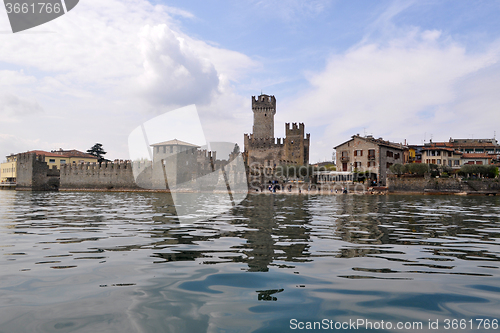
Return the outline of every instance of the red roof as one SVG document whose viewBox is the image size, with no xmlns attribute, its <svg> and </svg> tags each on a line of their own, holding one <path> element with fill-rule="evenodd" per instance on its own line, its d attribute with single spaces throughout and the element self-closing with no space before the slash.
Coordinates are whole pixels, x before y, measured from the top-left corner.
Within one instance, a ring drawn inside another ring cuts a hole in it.
<svg viewBox="0 0 500 333">
<path fill-rule="evenodd" d="M 464 153 L 462 157 L 465 158 L 473 159 L 476 158 L 490 158 L 493 156 L 486 153 Z"/>
<path fill-rule="evenodd" d="M 424 144 L 425 148 L 430 147 L 454 147 L 454 145 L 452 143 L 448 142 L 430 142 L 432 143 Z"/>
<path fill-rule="evenodd" d="M 69 158 L 73 157 L 90 158 L 97 159 L 97 157 L 93 156 L 93 155 L 78 151 L 79 150 L 72 150 L 62 151 L 64 150 L 48 152 L 40 150 L 33 150 L 31 151 L 26 152 L 29 153 L 34 153 L 37 155 L 42 155 L 48 157 L 65 157 Z"/>
<path fill-rule="evenodd" d="M 424 150 L 437 150 L 446 151 L 450 151 L 454 152 L 455 150 L 455 149 L 447 147 L 443 147 L 434 146 L 430 147 L 425 147 L 421 149 Z"/>
</svg>

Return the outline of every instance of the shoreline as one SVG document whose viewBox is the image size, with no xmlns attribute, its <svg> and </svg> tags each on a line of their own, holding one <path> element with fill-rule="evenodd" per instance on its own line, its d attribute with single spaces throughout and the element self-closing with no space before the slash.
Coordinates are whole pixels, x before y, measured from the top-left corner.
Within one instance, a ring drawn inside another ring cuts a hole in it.
<svg viewBox="0 0 500 333">
<path fill-rule="evenodd" d="M 270 192 L 268 188 L 261 189 L 253 188 L 249 188 L 248 192 L 240 191 L 232 191 L 232 193 L 256 195 L 262 194 L 267 195 L 275 194 L 286 195 L 340 195 L 344 194 L 351 195 L 353 194 L 358 195 L 446 195 L 469 196 L 493 196 L 500 195 L 500 191 L 467 191 L 445 190 L 434 190 L 414 191 L 410 190 L 404 191 L 398 190 L 389 191 L 388 187 L 366 187 L 361 184 L 344 184 L 344 186 L 337 185 L 333 188 L 329 186 L 325 187 L 320 185 L 315 184 L 309 185 L 303 184 L 300 189 L 296 186 L 292 187 L 291 191 L 286 188 Z M 178 190 L 174 191 L 158 189 L 124 188 L 59 188 L 56 192 L 112 192 L 135 193 L 205 193 L 207 194 L 228 193 L 224 190 L 205 191 L 183 190 Z M 28 191 L 33 191 L 28 188 L 16 188 L 10 187 L 4 190 Z M 342 193 L 343 188 L 347 188 L 347 193 Z"/>
</svg>

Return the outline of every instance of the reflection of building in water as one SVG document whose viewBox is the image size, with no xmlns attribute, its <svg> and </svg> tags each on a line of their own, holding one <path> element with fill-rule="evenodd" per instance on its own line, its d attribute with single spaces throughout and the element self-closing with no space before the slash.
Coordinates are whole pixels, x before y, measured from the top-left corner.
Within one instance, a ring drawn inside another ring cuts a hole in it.
<svg viewBox="0 0 500 333">
<path fill-rule="evenodd" d="M 155 201 L 154 208 L 158 215 L 168 215 L 156 217 L 155 221 L 163 222 L 153 233 L 152 238 L 158 240 L 151 245 L 160 250 L 153 255 L 162 260 L 158 262 L 181 261 L 190 261 L 202 258 L 206 264 L 222 263 L 227 261 L 246 263 L 249 271 L 260 272 L 268 271 L 270 266 L 290 267 L 295 262 L 303 262 L 310 261 L 309 244 L 311 242 L 309 225 L 311 217 L 305 204 L 308 198 L 299 196 L 288 196 L 286 201 L 267 196 L 252 196 L 233 209 L 230 214 L 234 219 L 224 221 L 231 224 L 238 229 L 221 233 L 210 224 L 204 229 L 201 223 L 196 227 L 198 231 L 206 230 L 193 235 L 192 228 L 179 228 L 175 221 L 175 217 L 170 217 L 172 206 L 167 199 Z M 211 244 L 218 239 L 241 238 L 241 244 L 214 251 L 212 245 L 208 248 L 202 244 Z M 238 228 L 242 222 L 244 228 Z M 168 192 L 160 194 L 170 195 Z M 280 212 L 278 217 L 276 211 Z"/>
<path fill-rule="evenodd" d="M 275 261 L 296 262 L 308 261 L 309 253 L 308 253 L 310 237 L 308 224 L 312 218 L 304 204 L 305 198 L 298 196 L 288 196 L 286 201 L 266 196 L 252 196 L 250 200 L 245 200 L 240 207 L 235 207 L 235 215 L 241 215 L 249 220 L 245 224 L 249 227 L 241 233 L 240 237 L 248 241 L 239 247 L 246 257 L 239 260 L 248 264 L 250 271 L 269 271 L 269 266 L 278 265 Z M 282 212 L 286 210 L 286 214 L 276 216 L 276 211 Z"/>
<path fill-rule="evenodd" d="M 367 201 L 365 196 L 337 196 L 336 201 L 339 206 L 336 213 L 339 217 L 335 220 L 336 230 L 335 234 L 343 241 L 354 244 L 360 244 L 364 245 L 369 244 L 382 244 L 382 239 L 385 235 L 378 225 L 380 222 L 377 217 L 380 212 L 379 203 L 369 199 Z M 367 254 L 378 254 L 379 250 L 372 248 L 348 247 L 350 248 L 342 248 L 337 257 L 348 258 L 363 256 Z"/>
</svg>

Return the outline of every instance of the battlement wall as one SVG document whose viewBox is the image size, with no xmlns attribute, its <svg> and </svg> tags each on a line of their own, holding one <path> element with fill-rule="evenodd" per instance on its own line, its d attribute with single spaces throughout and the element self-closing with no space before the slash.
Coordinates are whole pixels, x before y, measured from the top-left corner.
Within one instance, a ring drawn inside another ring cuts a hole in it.
<svg viewBox="0 0 500 333">
<path fill-rule="evenodd" d="M 54 166 L 51 170 L 45 161 L 45 157 L 42 155 L 37 155 L 34 153 L 22 153 L 17 155 L 17 164 L 16 168 L 17 172 L 16 185 L 16 190 L 25 190 L 42 191 L 57 190 L 59 187 L 59 170 Z"/>
<path fill-rule="evenodd" d="M 251 135 L 245 134 L 244 140 L 245 142 L 245 149 L 250 148 L 256 149 L 261 148 L 278 148 L 283 147 L 285 139 L 281 138 L 256 138 Z"/>
<path fill-rule="evenodd" d="M 132 165 L 130 161 L 120 161 L 113 163 L 86 163 L 61 165 L 60 174 L 60 189 L 135 189 L 139 188 L 136 184 L 133 173 Z"/>
<path fill-rule="evenodd" d="M 304 137 L 305 128 L 304 123 L 298 123 L 300 124 L 295 123 L 289 124 L 291 123 L 285 123 L 285 129 L 286 137 L 293 136 L 300 136 Z"/>
<path fill-rule="evenodd" d="M 271 109 L 275 110 L 276 108 L 276 100 L 275 96 L 261 95 L 257 97 L 256 96 L 252 96 L 252 109 Z"/>
</svg>

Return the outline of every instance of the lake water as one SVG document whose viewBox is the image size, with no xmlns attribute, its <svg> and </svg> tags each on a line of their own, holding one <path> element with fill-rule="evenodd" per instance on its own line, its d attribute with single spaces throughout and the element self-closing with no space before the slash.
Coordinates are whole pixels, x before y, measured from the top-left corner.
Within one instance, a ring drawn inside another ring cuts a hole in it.
<svg viewBox="0 0 500 333">
<path fill-rule="evenodd" d="M 213 218 L 187 224 L 178 222 L 166 193 L 133 193 L 65 192 L 53 193 L 0 191 L 0 332 L 294 332 L 316 327 L 317 331 L 424 332 L 500 332 L 500 197 L 363 195 L 314 196 L 298 195 L 251 195 L 229 212 Z"/>
</svg>

